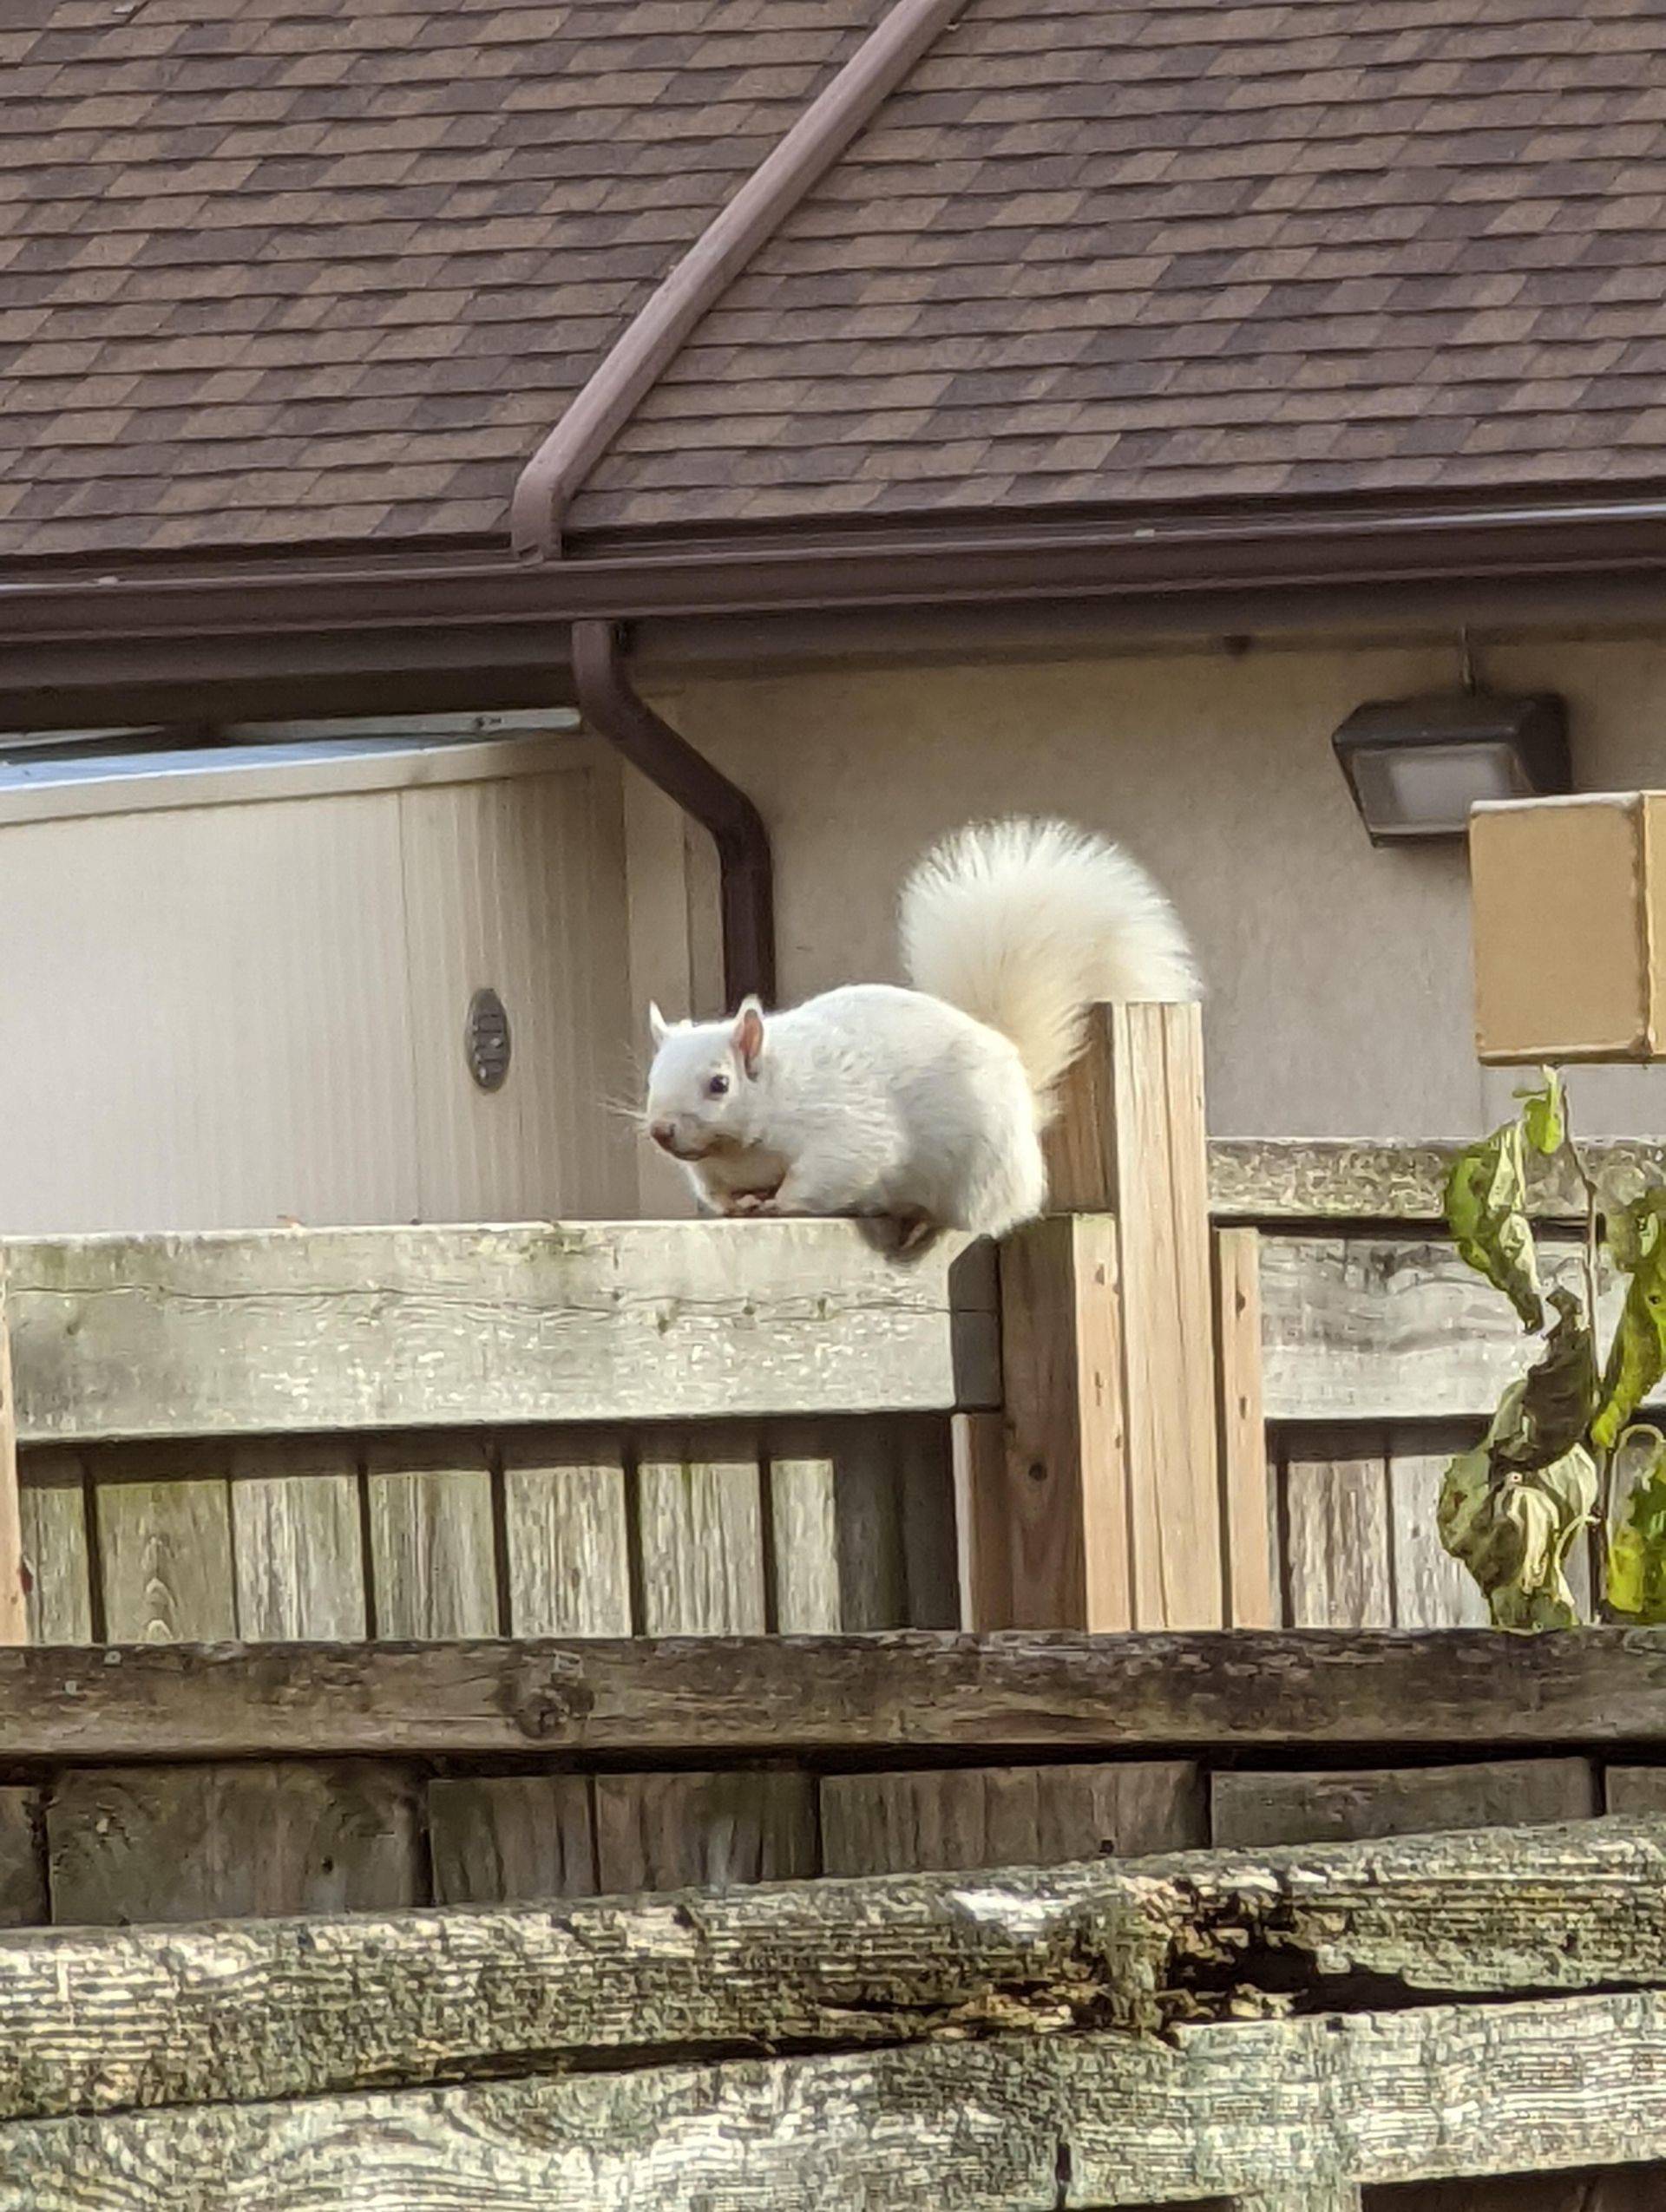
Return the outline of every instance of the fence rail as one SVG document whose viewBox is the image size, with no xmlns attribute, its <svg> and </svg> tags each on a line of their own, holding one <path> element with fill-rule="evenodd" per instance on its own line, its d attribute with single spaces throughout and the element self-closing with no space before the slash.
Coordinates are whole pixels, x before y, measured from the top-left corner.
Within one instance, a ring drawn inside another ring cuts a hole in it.
<svg viewBox="0 0 1666 2212">
<path fill-rule="evenodd" d="M 75 1931 L 0 1941 L 0 2206 L 47 2212 L 91 2202 L 169 2202 L 292 2208 L 345 2199 L 436 2212 L 467 2198 L 482 2212 L 626 2202 L 646 2212 L 857 2206 L 872 2212 L 929 2199 L 987 2212 L 1197 2201 L 1334 2209 L 1369 2184 L 1636 2161 L 1666 2150 L 1666 1823 L 1645 1821 L 1434 1836 L 1337 1847 L 816 1884 L 721 1895 L 163 1930 Z"/>
<path fill-rule="evenodd" d="M 0 1633 L 62 1641 L 784 1632 L 917 1626 L 1440 1626 L 1478 1619 L 1476 1594 L 1440 1548 L 1433 1514 L 1444 1454 L 1466 1441 L 1524 1360 L 1515 1319 L 1427 1228 L 1450 1155 L 1443 1148 L 1218 1143 L 1209 1149 L 1212 1280 L 1193 1008 L 1110 1010 L 1062 1129 L 1067 1193 L 1092 1207 L 1035 1225 L 1001 1253 L 954 1237 L 902 1262 L 858 1225 L 839 1221 L 614 1223 L 19 1241 L 8 1247 L 4 1318 L 16 1388 L 0 1391 L 0 1470 L 12 1406 L 20 1491 L 0 1480 L 0 1551 L 27 1561 L 28 1596 L 0 1584 Z M 1534 1201 L 1554 1226 L 1574 1205 L 1550 1163 Z M 1666 1149 L 1638 1144 L 1596 1147 L 1599 1163 L 1660 1166 Z"/>
</svg>

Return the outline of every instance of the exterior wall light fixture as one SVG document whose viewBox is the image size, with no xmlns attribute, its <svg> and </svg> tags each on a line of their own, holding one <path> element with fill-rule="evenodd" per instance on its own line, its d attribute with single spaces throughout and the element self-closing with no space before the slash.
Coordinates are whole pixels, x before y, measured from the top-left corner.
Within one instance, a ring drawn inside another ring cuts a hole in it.
<svg viewBox="0 0 1666 2212">
<path fill-rule="evenodd" d="M 1391 701 L 1371 702 L 1355 710 L 1335 733 L 1332 743 L 1373 845 L 1460 837 L 1466 832 L 1471 808 L 1478 802 L 1566 794 L 1571 787 L 1566 703 L 1553 692 L 1512 697 L 1468 688 Z"/>
</svg>

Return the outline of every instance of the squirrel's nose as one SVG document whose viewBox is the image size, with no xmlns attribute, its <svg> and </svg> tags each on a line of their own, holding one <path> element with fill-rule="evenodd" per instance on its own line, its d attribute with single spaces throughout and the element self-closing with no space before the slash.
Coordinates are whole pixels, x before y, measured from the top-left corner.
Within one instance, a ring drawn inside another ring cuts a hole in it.
<svg viewBox="0 0 1666 2212">
<path fill-rule="evenodd" d="M 653 1141 L 662 1149 L 669 1150 L 672 1148 L 674 1135 L 674 1125 L 668 1121 L 657 1121 L 651 1124 L 650 1134 Z"/>
</svg>

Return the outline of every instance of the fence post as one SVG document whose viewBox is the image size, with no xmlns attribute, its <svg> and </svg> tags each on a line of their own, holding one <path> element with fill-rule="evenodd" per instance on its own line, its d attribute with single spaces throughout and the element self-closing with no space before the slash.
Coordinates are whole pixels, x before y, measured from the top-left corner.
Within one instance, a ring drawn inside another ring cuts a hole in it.
<svg viewBox="0 0 1666 2212">
<path fill-rule="evenodd" d="M 1254 1313 L 1252 1252 L 1231 1245 L 1218 1289 L 1209 1214 L 1200 1009 L 1195 1005 L 1140 1004 L 1096 1008 L 1086 1050 L 1070 1076 L 1048 1142 L 1053 1215 L 1014 1234 L 1000 1254 L 1005 1410 L 1000 1450 L 986 1417 L 959 1424 L 964 1588 L 968 1626 L 1072 1626 L 1095 1630 L 1211 1627 L 1246 1620 L 1267 1604 L 1263 1470 L 1259 1587 L 1252 1561 L 1229 1568 L 1226 1529 L 1256 1502 L 1223 1490 L 1222 1470 L 1254 1463 L 1246 1439 L 1259 1417 L 1258 1345 L 1245 1372 Z"/>
<path fill-rule="evenodd" d="M 15 1411 L 6 1306 L 4 1255 L 0 1251 L 0 1645 L 19 1645 L 29 1641 Z"/>
</svg>

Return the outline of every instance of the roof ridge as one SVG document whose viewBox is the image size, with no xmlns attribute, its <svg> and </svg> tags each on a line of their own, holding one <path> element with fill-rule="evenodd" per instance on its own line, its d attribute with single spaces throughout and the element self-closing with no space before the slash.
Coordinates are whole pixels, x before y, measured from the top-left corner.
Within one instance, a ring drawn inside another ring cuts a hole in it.
<svg viewBox="0 0 1666 2212">
<path fill-rule="evenodd" d="M 557 558 L 567 510 L 594 466 L 678 354 L 692 330 L 962 10 L 969 0 L 893 0 L 893 3 L 780 141 L 650 295 L 519 474 L 511 501 L 511 535 L 515 552 L 529 559 Z"/>
</svg>

